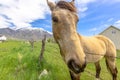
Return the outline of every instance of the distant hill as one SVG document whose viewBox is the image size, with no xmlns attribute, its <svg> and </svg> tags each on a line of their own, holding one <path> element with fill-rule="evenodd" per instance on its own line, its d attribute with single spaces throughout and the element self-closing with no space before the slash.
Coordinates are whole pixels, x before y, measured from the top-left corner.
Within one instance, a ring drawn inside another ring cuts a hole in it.
<svg viewBox="0 0 120 80">
<path fill-rule="evenodd" d="M 6 28 L 0 28 L 0 35 L 5 35 L 8 39 L 12 39 L 25 40 L 32 40 L 30 39 L 35 40 L 39 40 L 43 39 L 44 35 L 46 35 L 48 39 L 49 38 L 52 37 L 52 33 L 49 32 L 40 28 L 29 28 L 31 29 L 27 28 L 16 29 Z"/>
</svg>

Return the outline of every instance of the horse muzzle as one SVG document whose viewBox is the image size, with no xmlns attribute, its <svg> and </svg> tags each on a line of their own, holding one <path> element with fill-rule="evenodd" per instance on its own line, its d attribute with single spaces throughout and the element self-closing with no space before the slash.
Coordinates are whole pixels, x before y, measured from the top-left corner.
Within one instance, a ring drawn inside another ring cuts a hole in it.
<svg viewBox="0 0 120 80">
<path fill-rule="evenodd" d="M 74 73 L 78 74 L 84 71 L 84 69 L 86 66 L 86 62 L 81 66 L 78 64 L 72 59 L 68 62 L 67 66 L 68 64 L 69 69 L 71 69 Z"/>
</svg>

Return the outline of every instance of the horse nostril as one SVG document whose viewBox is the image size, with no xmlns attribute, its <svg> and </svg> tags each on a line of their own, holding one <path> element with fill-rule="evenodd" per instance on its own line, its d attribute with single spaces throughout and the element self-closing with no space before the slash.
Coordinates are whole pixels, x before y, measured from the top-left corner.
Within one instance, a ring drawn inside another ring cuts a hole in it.
<svg viewBox="0 0 120 80">
<path fill-rule="evenodd" d="M 56 17 L 52 17 L 52 19 L 54 22 L 58 22 L 58 18 Z"/>
<path fill-rule="evenodd" d="M 74 63 L 76 62 L 72 59 L 68 62 L 68 66 L 71 70 L 77 74 L 81 72 L 80 67 L 77 63 Z"/>
</svg>

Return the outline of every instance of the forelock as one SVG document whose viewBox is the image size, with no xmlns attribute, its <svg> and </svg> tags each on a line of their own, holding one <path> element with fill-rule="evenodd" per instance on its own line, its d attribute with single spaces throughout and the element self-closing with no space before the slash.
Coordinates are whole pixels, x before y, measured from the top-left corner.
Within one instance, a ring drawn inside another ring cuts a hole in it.
<svg viewBox="0 0 120 80">
<path fill-rule="evenodd" d="M 57 6 L 61 8 L 66 9 L 72 12 L 77 12 L 75 5 L 73 3 L 64 1 L 59 1 L 56 6 Z"/>
</svg>

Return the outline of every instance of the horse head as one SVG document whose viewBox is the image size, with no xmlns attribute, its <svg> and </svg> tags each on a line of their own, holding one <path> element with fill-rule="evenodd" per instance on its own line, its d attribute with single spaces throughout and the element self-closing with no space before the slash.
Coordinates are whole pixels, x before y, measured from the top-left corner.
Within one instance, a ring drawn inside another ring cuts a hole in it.
<svg viewBox="0 0 120 80">
<path fill-rule="evenodd" d="M 52 17 L 52 25 L 53 35 L 55 39 L 59 46 L 61 54 L 63 57 L 70 70 L 71 70 L 76 73 L 79 73 L 83 71 L 85 67 L 86 63 L 85 59 L 85 55 L 83 49 L 82 49 L 78 34 L 76 30 L 76 28 L 78 20 L 77 12 L 74 2 L 74 0 L 70 1 L 72 2 L 67 2 L 63 0 L 60 1 L 56 3 L 50 2 L 47 0 L 47 3 L 51 11 Z"/>
</svg>

